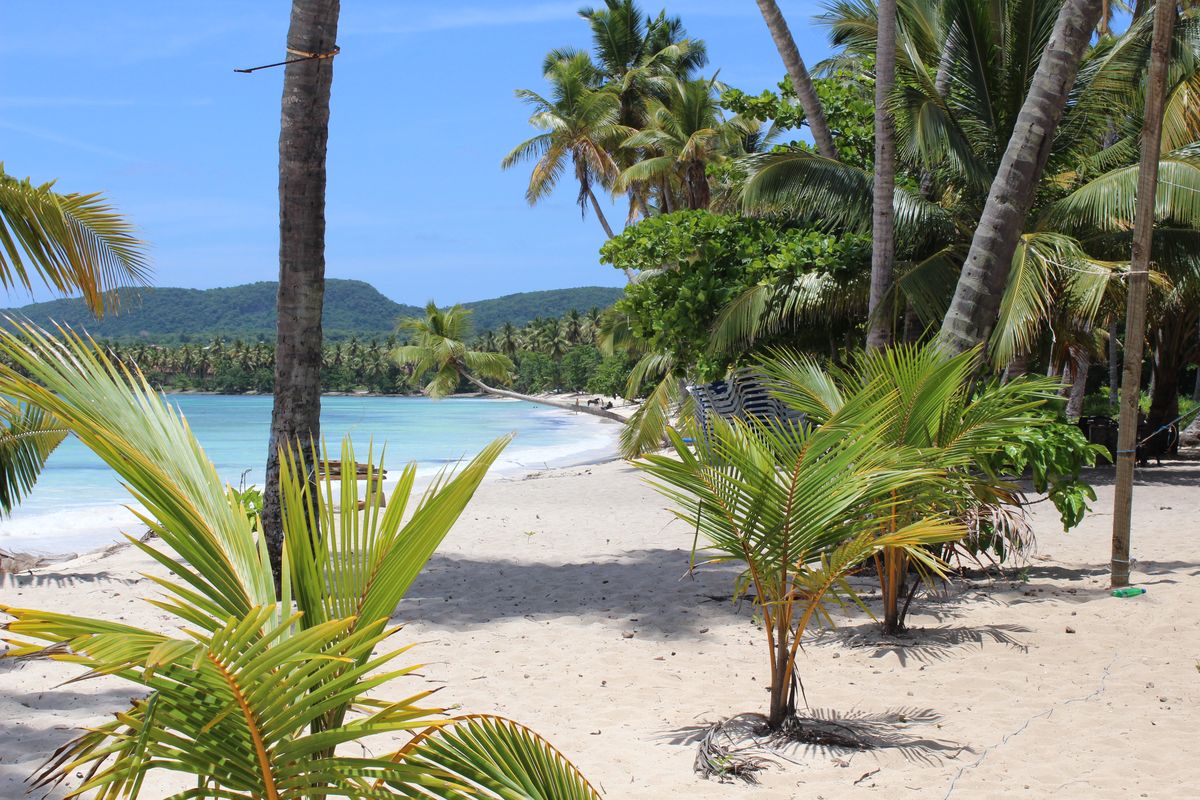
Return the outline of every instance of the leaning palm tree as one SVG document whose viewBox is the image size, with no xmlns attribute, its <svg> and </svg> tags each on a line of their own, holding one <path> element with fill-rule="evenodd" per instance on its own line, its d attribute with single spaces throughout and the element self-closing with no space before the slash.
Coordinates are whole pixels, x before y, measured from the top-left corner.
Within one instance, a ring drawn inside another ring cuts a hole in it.
<svg viewBox="0 0 1200 800">
<path fill-rule="evenodd" d="M 988 340 L 997 319 L 1015 253 L 1057 130 L 1081 61 L 1101 14 L 1097 0 L 1064 0 L 1047 47 L 1043 51 L 995 175 L 938 337 L 948 352 L 962 353 Z"/>
<path fill-rule="evenodd" d="M 605 409 L 523 394 L 495 387 L 485 381 L 508 381 L 514 369 L 512 361 L 502 353 L 471 351 L 465 343 L 471 338 L 471 311 L 459 305 L 443 310 L 430 300 L 424 317 L 407 317 L 400 321 L 400 329 L 410 337 L 411 343 L 396 348 L 394 357 L 399 364 L 411 367 L 414 381 L 428 379 L 423 390 L 431 397 L 444 397 L 454 392 L 463 379 L 486 394 L 531 402 L 576 412 L 583 412 L 624 423 L 623 417 Z"/>
<path fill-rule="evenodd" d="M 82 667 L 82 678 L 113 674 L 145 693 L 112 720 L 90 728 L 52 754 L 33 782 L 44 789 L 79 775 L 71 797 L 138 798 L 147 774 L 161 770 L 179 773 L 192 785 L 175 796 L 204 800 L 314 800 L 318 798 L 529 797 L 599 798 L 581 774 L 549 744 L 520 724 L 490 716 L 445 716 L 443 710 L 425 706 L 429 690 L 410 691 L 397 701 L 375 697 L 375 689 L 412 674 L 416 666 L 395 666 L 410 647 L 379 649 L 400 630 L 387 624 L 399 601 L 462 512 L 507 439 L 495 441 L 456 475 L 442 473 L 413 505 L 415 463 L 405 468 L 385 512 L 358 513 L 355 482 L 311 484 L 307 447 L 283 450 L 281 464 L 284 575 L 277 592 L 267 548 L 253 517 L 220 479 L 179 412 L 149 387 L 139 373 L 115 364 L 96 344 L 70 334 L 59 340 L 28 324 L 0 333 L 0 351 L 13 366 L 0 365 L 0 393 L 48 411 L 121 476 L 162 545 L 130 539 L 130 543 L 162 566 L 165 577 L 151 577 L 163 594 L 150 602 L 172 619 L 174 631 L 140 629 L 120 622 L 1 605 L 8 658 L 48 658 Z M 342 470 L 355 470 L 354 451 L 347 441 L 341 452 Z M 377 508 L 378 481 L 368 480 L 368 508 Z M 406 738 L 381 745 L 380 735 Z M 372 461 L 368 478 L 383 469 Z"/>
<path fill-rule="evenodd" d="M 823 106 L 785 19 L 775 0 L 757 0 L 760 11 L 783 61 L 788 75 L 805 115 L 805 119 L 813 136 L 817 151 L 821 156 L 836 161 L 838 156 L 824 112 Z"/>
<path fill-rule="evenodd" d="M 52 182 L 38 185 L 8 175 L 0 162 L 0 286 L 8 290 L 19 288 L 32 292 L 35 277 L 59 294 L 79 293 L 97 318 L 119 305 L 118 288 L 147 283 L 149 268 L 144 243 L 135 237 L 132 225 L 99 194 L 55 193 Z M 0 398 L 0 514 L 8 514 L 30 492 L 47 460 L 67 434 L 55 420 L 41 410 Z"/>
<path fill-rule="evenodd" d="M 594 186 L 610 187 L 619 171 L 612 153 L 633 130 L 619 124 L 619 101 L 616 93 L 600 88 L 600 74 L 586 53 L 575 52 L 548 63 L 545 76 L 552 86 L 549 99 L 526 88 L 517 90 L 516 95 L 535 109 L 529 123 L 543 132 L 518 145 L 502 161 L 502 168 L 507 169 L 525 161 L 535 160 L 526 195 L 528 201 L 532 206 L 550 194 L 570 161 L 578 187 L 577 201 L 583 213 L 589 203 L 609 239 L 615 235 L 596 197 Z"/>
</svg>

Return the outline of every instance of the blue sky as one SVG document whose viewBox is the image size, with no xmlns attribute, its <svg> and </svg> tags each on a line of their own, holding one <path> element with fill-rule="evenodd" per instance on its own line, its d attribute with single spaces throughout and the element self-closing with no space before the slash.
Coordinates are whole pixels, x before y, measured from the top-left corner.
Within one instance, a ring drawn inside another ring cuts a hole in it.
<svg viewBox="0 0 1200 800">
<path fill-rule="evenodd" d="M 333 90 L 329 160 L 327 275 L 368 280 L 398 302 L 460 302 L 520 291 L 587 285 L 621 285 L 622 275 L 597 261 L 603 233 L 592 215 L 582 220 L 569 185 L 532 210 L 523 199 L 527 170 L 501 172 L 499 162 L 510 148 L 531 134 L 527 110 L 512 95 L 516 87 L 543 89 L 539 62 L 550 47 L 589 44 L 586 24 L 575 15 L 583 0 L 516 3 L 461 0 L 422 3 L 344 0 Z M 197 3 L 6 0 L 0 13 L 0 154 L 8 173 L 41 181 L 57 178 L 60 191 L 103 191 L 135 222 L 152 246 L 156 285 L 208 288 L 277 277 L 277 150 L 282 69 L 243 75 L 231 70 L 281 60 L 290 4 L 284 0 Z M 749 0 L 674 0 L 666 9 L 681 16 L 692 37 L 704 38 L 722 81 L 752 92 L 773 87 L 784 71 L 755 4 Z M 829 52 L 823 32 L 809 23 L 818 1 L 780 2 L 806 59 L 813 63 Z M 663 4 L 643 2 L 643 8 L 657 12 Z M 12 294 L 10 304 L 29 300 Z"/>
</svg>

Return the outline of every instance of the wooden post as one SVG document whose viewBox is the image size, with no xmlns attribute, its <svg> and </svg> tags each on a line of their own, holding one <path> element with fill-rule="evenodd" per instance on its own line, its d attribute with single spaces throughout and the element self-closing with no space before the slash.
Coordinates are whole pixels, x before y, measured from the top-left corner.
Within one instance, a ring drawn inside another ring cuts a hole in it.
<svg viewBox="0 0 1200 800">
<path fill-rule="evenodd" d="M 1113 588 L 1127 586 L 1129 582 L 1129 564 L 1132 497 L 1145 324 L 1149 261 L 1154 222 L 1168 53 L 1176 14 L 1176 2 L 1156 3 L 1153 36 L 1147 84 L 1145 117 L 1141 138 L 1141 159 L 1138 179 L 1131 265 L 1128 280 L 1126 330 L 1116 468 L 1111 566 Z"/>
</svg>

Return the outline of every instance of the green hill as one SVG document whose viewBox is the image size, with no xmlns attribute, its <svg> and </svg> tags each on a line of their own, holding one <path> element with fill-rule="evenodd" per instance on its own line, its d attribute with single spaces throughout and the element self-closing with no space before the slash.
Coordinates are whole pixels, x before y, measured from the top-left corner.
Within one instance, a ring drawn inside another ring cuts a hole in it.
<svg viewBox="0 0 1200 800">
<path fill-rule="evenodd" d="M 122 294 L 120 313 L 96 321 L 80 299 L 62 299 L 10 309 L 8 313 L 23 316 L 43 325 L 54 321 L 89 331 L 96 339 L 169 343 L 206 340 L 219 336 L 250 341 L 274 338 L 276 282 L 260 282 L 238 286 L 205 290 L 174 288 L 147 288 Z M 331 278 L 327 281 L 323 323 L 327 340 L 335 341 L 355 336 L 362 338 L 379 338 L 393 332 L 400 317 L 423 313 L 420 307 L 395 303 L 366 282 Z M 522 293 L 463 304 L 473 310 L 476 329 L 480 332 L 511 322 L 519 326 L 538 316 L 559 316 L 572 308 L 584 311 L 594 306 L 603 308 L 612 304 L 623 293 L 620 288 L 585 287 Z"/>
</svg>

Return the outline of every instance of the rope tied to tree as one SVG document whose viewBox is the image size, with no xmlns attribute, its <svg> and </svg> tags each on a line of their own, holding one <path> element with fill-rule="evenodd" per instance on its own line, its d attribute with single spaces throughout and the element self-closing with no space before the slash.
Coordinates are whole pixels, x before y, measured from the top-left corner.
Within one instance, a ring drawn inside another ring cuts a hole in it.
<svg viewBox="0 0 1200 800">
<path fill-rule="evenodd" d="M 286 48 L 286 52 L 298 57 L 279 62 L 243 69 L 234 68 L 234 72 L 248 74 L 259 70 L 306 61 L 331 59 L 340 53 L 340 46 L 335 45 L 331 50 L 323 52 L 311 52 L 299 50 L 290 47 Z"/>
</svg>

